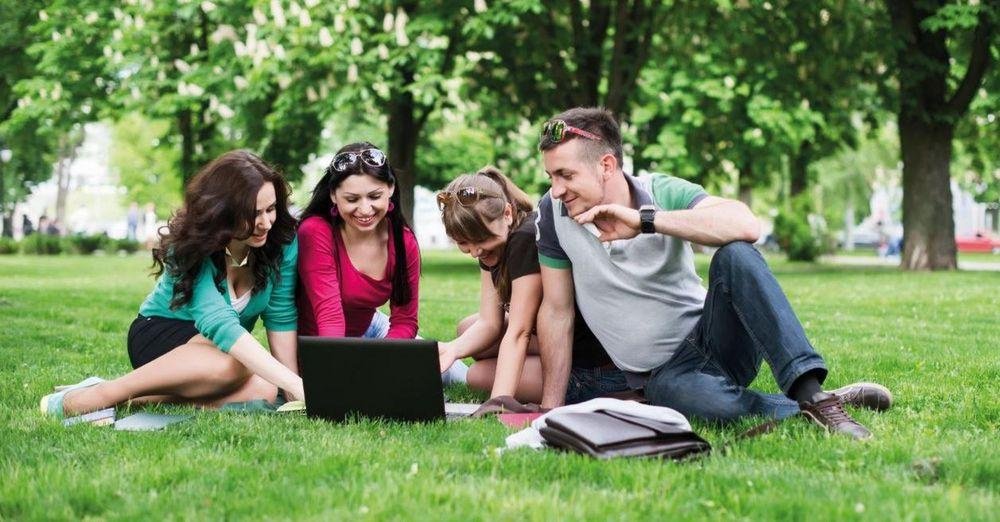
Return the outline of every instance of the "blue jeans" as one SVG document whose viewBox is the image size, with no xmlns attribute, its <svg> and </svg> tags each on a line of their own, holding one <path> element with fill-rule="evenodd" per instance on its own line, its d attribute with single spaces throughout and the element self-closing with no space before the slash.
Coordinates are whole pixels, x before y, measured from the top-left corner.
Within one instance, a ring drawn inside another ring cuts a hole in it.
<svg viewBox="0 0 1000 522">
<path fill-rule="evenodd" d="M 388 316 L 380 311 L 376 310 L 371 321 L 370 325 L 366 331 L 362 336 L 362 338 L 371 338 L 369 339 L 385 338 L 388 332 L 390 324 Z"/>
<path fill-rule="evenodd" d="M 760 253 L 746 242 L 734 242 L 720 248 L 713 257 L 709 273 L 709 288 L 702 317 L 668 361 L 652 371 L 644 392 L 649 403 L 670 407 L 685 415 L 724 423 L 748 415 L 783 418 L 799 412 L 798 404 L 784 395 L 763 393 L 746 388 L 758 374 L 762 360 L 767 361 L 780 388 L 787 393 L 795 380 L 806 372 L 815 371 L 820 383 L 826 378 L 826 368 L 823 360 L 809 342 L 801 325 L 784 294 Z"/>
<path fill-rule="evenodd" d="M 565 400 L 565 404 L 573 404 L 604 396 L 616 392 L 629 391 L 625 376 L 622 371 L 612 365 L 606 367 L 590 368 L 573 367 L 569 376 Z"/>
</svg>

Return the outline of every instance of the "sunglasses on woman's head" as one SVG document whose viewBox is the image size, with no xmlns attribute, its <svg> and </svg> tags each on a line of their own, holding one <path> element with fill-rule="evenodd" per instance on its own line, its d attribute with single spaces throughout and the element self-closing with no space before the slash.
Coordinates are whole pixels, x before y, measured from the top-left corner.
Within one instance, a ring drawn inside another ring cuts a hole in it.
<svg viewBox="0 0 1000 522">
<path fill-rule="evenodd" d="M 574 134 L 589 139 L 597 141 L 602 141 L 601 137 L 595 134 L 579 128 L 568 125 L 565 121 L 558 119 L 547 121 L 543 126 L 540 139 L 544 139 L 547 137 L 553 142 L 558 143 L 562 142 L 566 137 L 567 133 Z"/>
<path fill-rule="evenodd" d="M 376 168 L 383 166 L 386 161 L 386 157 L 385 153 L 376 148 L 363 149 L 365 150 L 355 151 L 343 152 L 336 155 L 331 163 L 332 169 L 337 172 L 343 172 L 357 165 L 359 161 L 371 167 Z"/>
<path fill-rule="evenodd" d="M 447 205 L 454 201 L 456 201 L 463 206 L 472 206 L 481 199 L 486 198 L 491 198 L 504 199 L 500 195 L 492 192 L 479 190 L 475 187 L 466 187 L 451 191 L 442 191 L 437 194 L 437 203 L 440 211 L 444 211 Z"/>
</svg>

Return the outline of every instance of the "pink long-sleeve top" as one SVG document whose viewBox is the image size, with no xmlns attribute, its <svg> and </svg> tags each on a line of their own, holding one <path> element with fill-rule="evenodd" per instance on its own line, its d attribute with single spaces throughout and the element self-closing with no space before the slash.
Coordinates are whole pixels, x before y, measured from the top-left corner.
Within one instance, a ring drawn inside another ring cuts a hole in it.
<svg viewBox="0 0 1000 522">
<path fill-rule="evenodd" d="M 367 331 L 377 307 L 389 301 L 392 290 L 392 281 L 396 263 L 394 241 L 391 226 L 389 231 L 387 263 L 381 279 L 374 279 L 356 269 L 348 256 L 339 227 L 333 227 L 320 216 L 311 216 L 302 221 L 298 230 L 299 247 L 298 268 L 299 277 L 297 297 L 299 334 L 329 337 L 360 337 Z M 420 253 L 414 234 L 407 228 L 404 232 L 408 278 L 411 292 L 410 302 L 404 305 L 390 304 L 390 326 L 387 338 L 415 338 L 418 326 L 418 291 L 420 268 Z"/>
</svg>

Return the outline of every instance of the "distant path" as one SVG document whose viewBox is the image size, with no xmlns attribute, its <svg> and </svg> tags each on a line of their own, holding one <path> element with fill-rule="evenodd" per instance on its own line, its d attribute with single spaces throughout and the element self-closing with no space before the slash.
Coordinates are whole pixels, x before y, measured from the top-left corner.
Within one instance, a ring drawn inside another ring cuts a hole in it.
<svg viewBox="0 0 1000 522">
<path fill-rule="evenodd" d="M 838 265 L 865 266 L 874 266 L 897 267 L 900 261 L 898 257 L 881 258 L 874 256 L 870 257 L 862 256 L 838 256 L 825 256 L 821 258 L 821 262 Z M 1000 271 L 1000 260 L 995 262 L 985 261 L 969 261 L 959 259 L 958 266 L 960 270 L 973 271 Z"/>
</svg>

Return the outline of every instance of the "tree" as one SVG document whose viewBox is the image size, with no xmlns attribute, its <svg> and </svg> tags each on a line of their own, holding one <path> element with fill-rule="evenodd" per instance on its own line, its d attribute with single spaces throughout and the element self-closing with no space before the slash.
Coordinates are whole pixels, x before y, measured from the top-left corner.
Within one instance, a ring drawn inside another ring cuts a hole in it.
<svg viewBox="0 0 1000 522">
<path fill-rule="evenodd" d="M 956 126 L 966 113 L 979 90 L 997 52 L 996 28 L 1000 10 L 995 2 L 961 4 L 935 0 L 886 0 L 896 44 L 896 76 L 899 84 L 898 119 L 903 166 L 903 205 L 904 249 L 900 266 L 907 270 L 952 269 L 957 268 L 950 172 Z"/>
<path fill-rule="evenodd" d="M 10 237 L 13 233 L 13 215 L 16 203 L 26 195 L 32 186 L 47 179 L 51 174 L 50 158 L 54 144 L 53 136 L 37 121 L 30 121 L 15 113 L 18 107 L 30 103 L 15 91 L 15 84 L 35 75 L 35 62 L 27 53 L 27 49 L 35 43 L 40 36 L 24 29 L 38 20 L 38 13 L 45 2 L 29 0 L 25 1 L 1 0 L 0 11 L 6 15 L 0 20 L 0 150 L 9 151 L 9 159 L 0 162 L 0 214 L 2 218 L 3 235 Z"/>
</svg>

